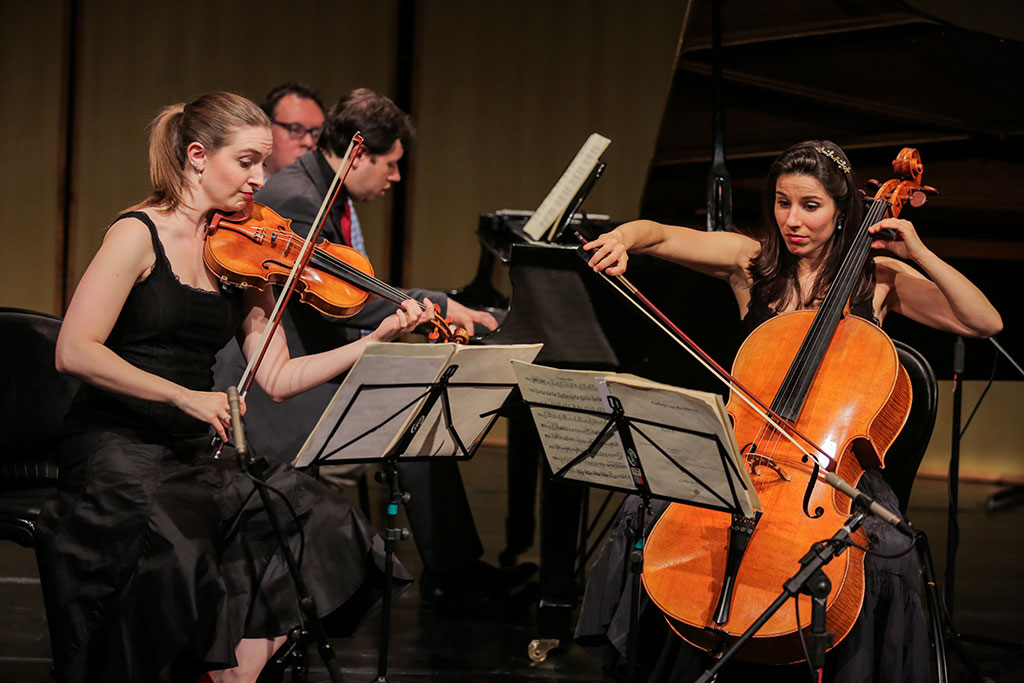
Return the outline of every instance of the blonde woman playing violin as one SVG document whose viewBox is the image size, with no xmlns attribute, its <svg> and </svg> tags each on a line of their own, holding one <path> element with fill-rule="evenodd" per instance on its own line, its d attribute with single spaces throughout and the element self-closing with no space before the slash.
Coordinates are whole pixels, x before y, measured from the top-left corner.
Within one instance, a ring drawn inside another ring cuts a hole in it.
<svg viewBox="0 0 1024 683">
<path fill-rule="evenodd" d="M 84 381 L 67 418 L 61 450 L 60 494 L 45 506 L 39 522 L 40 548 L 54 609 L 55 667 L 61 681 L 254 681 L 289 629 L 298 623 L 295 592 L 265 514 L 234 457 L 211 458 L 208 433 L 211 426 L 223 440 L 230 419 L 226 394 L 211 391 L 214 354 L 235 337 L 247 355 L 255 352 L 273 306 L 272 293 L 221 287 L 202 260 L 207 222 L 213 212 L 242 211 L 263 183 L 263 163 L 271 150 L 271 122 L 253 102 L 231 93 L 213 92 L 184 105 L 169 106 L 153 122 L 150 147 L 152 196 L 113 222 L 69 305 L 57 344 L 57 368 Z M 292 501 L 304 538 L 301 565 L 306 583 L 321 613 L 334 610 L 382 573 L 383 544 L 365 518 L 338 495 L 288 466 L 276 466 L 267 480 Z M 282 399 L 310 388 L 350 368 L 368 340 L 390 341 L 429 318 L 410 301 L 361 341 L 315 355 L 291 359 L 282 330 L 277 329 L 254 379 L 269 395 Z M 298 528 L 289 523 L 293 553 L 299 548 Z M 279 500 L 281 519 L 292 519 Z"/>
</svg>

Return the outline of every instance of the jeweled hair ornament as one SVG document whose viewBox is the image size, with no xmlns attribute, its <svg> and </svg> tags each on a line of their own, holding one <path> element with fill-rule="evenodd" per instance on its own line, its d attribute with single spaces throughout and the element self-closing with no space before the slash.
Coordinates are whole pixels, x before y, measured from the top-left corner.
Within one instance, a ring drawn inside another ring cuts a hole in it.
<svg viewBox="0 0 1024 683">
<path fill-rule="evenodd" d="M 822 146 L 818 146 L 814 148 L 816 151 L 832 160 L 842 172 L 849 174 L 851 170 L 850 164 L 831 149 Z"/>
</svg>

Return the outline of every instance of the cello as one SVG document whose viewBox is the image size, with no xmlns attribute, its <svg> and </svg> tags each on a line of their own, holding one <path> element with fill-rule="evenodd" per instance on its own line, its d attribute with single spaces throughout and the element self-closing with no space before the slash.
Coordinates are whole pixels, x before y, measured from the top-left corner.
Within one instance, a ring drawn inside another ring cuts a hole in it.
<svg viewBox="0 0 1024 683">
<path fill-rule="evenodd" d="M 920 185 L 923 168 L 917 151 L 906 147 L 892 164 L 897 177 L 879 187 L 820 309 L 784 313 L 764 322 L 743 342 L 734 364 L 728 409 L 763 511 L 749 518 L 677 504 L 670 505 L 655 526 L 645 544 L 643 578 L 645 589 L 678 635 L 697 647 L 716 655 L 732 642 L 771 604 L 809 546 L 840 528 L 850 513 L 849 498 L 818 484 L 822 466 L 831 475 L 856 483 L 866 467 L 883 466 L 885 452 L 905 422 L 912 397 L 908 375 L 899 363 L 892 341 L 873 323 L 849 314 L 849 298 L 867 258 L 873 238 L 867 230 L 886 216 L 897 216 L 906 202 L 918 207 L 932 189 Z M 809 629 L 811 598 L 801 595 L 793 605 L 776 613 L 737 655 L 746 661 L 780 664 L 803 660 L 802 633 Z M 850 631 L 859 614 L 864 594 L 863 551 L 853 546 L 823 569 L 834 587 L 827 600 L 826 625 L 838 642 Z M 771 407 L 763 411 L 753 405 L 765 397 L 771 397 Z M 819 453 L 811 458 L 790 432 Z M 854 537 L 860 546 L 867 545 L 866 534 L 859 530 Z"/>
</svg>

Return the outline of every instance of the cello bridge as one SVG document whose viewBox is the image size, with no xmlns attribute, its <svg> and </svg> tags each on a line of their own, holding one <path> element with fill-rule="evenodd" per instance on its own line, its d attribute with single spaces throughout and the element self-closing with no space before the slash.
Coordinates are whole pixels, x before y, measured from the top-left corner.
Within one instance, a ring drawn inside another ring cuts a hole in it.
<svg viewBox="0 0 1024 683">
<path fill-rule="evenodd" d="M 756 451 L 752 451 L 746 455 L 749 466 L 749 472 L 752 477 L 759 477 L 759 468 L 765 467 L 775 472 L 781 480 L 789 482 L 793 479 L 777 461 L 772 457 L 757 453 Z"/>
</svg>

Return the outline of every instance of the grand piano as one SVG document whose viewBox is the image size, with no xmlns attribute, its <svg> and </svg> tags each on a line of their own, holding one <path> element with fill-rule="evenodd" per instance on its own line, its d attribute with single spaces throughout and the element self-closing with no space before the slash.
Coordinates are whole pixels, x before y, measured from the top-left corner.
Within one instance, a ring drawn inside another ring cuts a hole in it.
<svg viewBox="0 0 1024 683">
<path fill-rule="evenodd" d="M 720 4 L 720 42 L 716 47 L 712 0 L 691 0 L 687 5 L 670 93 L 642 199 L 641 216 L 668 223 L 698 226 L 708 224 L 708 182 L 716 138 L 730 178 L 732 223 L 741 230 L 759 231 L 762 183 L 772 159 L 790 144 L 806 139 L 830 139 L 845 148 L 861 180 L 888 177 L 891 161 L 902 146 L 917 147 L 925 163 L 925 181 L 941 193 L 911 216 L 929 246 L 980 285 L 1006 317 L 1002 345 L 1018 353 L 1024 348 L 1020 322 L 1008 314 L 1019 307 L 1017 273 L 1024 258 L 1024 115 L 1024 43 L 1024 15 L 1012 0 L 971 4 L 970 15 L 953 2 L 880 0 L 732 0 Z M 483 286 L 492 267 L 506 268 L 513 288 L 505 320 L 484 343 L 545 342 L 540 364 L 632 372 L 657 381 L 715 391 L 715 381 L 587 270 L 572 246 L 525 244 L 512 217 L 502 213 L 481 217 L 481 267 L 474 284 L 452 294 L 466 305 L 501 307 L 503 297 Z M 718 360 L 728 366 L 738 342 L 737 309 L 726 284 L 653 259 L 631 258 L 629 277 Z M 578 541 L 580 488 L 548 485 L 542 502 L 541 637 L 564 637 L 580 586 L 572 568 Z M 538 450 L 527 419 L 513 419 L 510 438 L 510 499 L 509 550 L 513 557 L 532 542 L 533 489 Z M 951 377 L 953 337 L 891 316 L 885 330 L 924 352 L 941 378 Z M 983 342 L 968 343 L 967 378 L 987 377 L 994 351 Z M 1007 363 L 997 377 L 1012 379 Z M 712 120 L 722 124 L 712 136 Z"/>
</svg>

